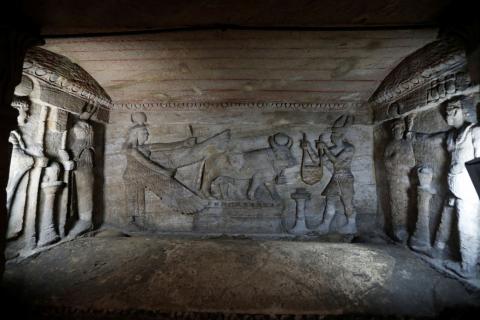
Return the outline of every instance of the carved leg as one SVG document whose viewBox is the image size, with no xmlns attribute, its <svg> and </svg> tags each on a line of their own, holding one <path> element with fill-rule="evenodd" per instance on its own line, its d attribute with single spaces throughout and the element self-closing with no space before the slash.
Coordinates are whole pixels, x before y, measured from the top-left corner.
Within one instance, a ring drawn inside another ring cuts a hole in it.
<svg viewBox="0 0 480 320">
<path fill-rule="evenodd" d="M 214 179 L 214 175 L 204 171 L 204 174 L 201 185 L 201 192 L 204 197 L 208 199 L 211 199 L 212 197 L 211 190 L 211 186 Z"/>
<path fill-rule="evenodd" d="M 74 227 L 70 232 L 69 236 L 75 237 L 89 231 L 92 227 L 93 205 L 93 187 L 94 179 L 93 172 L 91 168 L 83 168 L 78 170 L 74 173 L 76 182 L 75 185 L 77 189 L 76 191 L 77 197 L 77 207 L 79 219 L 76 223 Z"/>
<path fill-rule="evenodd" d="M 36 247 L 37 235 L 36 231 L 37 227 L 36 220 L 37 222 L 37 210 L 39 194 L 40 178 L 43 170 L 43 166 L 39 164 L 36 159 L 36 165 L 30 172 L 30 182 L 28 186 L 28 198 L 26 212 L 24 232 L 24 238 L 25 244 L 24 248 L 25 252 L 22 252 L 21 255 L 28 255 L 30 251 Z"/>
<path fill-rule="evenodd" d="M 430 255 L 430 256 L 435 257 L 441 257 L 446 246 L 446 244 L 450 237 L 452 220 L 452 216 L 454 211 L 454 207 L 446 203 L 444 206 L 441 216 L 441 221 L 438 229 L 436 233 L 435 240 L 433 248 L 434 249 Z"/>
<path fill-rule="evenodd" d="M 253 201 L 254 199 L 255 193 L 256 191 L 260 186 L 262 182 L 261 178 L 259 175 L 255 174 L 254 176 L 253 174 L 251 181 L 250 186 L 247 193 L 247 197 L 248 199 Z"/>
<path fill-rule="evenodd" d="M 398 242 L 406 244 L 408 238 L 407 225 L 408 201 L 408 194 L 409 184 L 408 180 L 404 181 L 405 177 L 396 176 L 392 176 L 389 182 L 390 201 L 393 235 L 393 239 Z"/>
<path fill-rule="evenodd" d="M 133 181 L 126 181 L 127 205 L 128 214 L 131 218 L 131 223 L 136 225 L 142 227 L 144 226 L 145 208 L 145 187 L 142 185 Z"/>
<path fill-rule="evenodd" d="M 340 198 L 342 203 L 343 203 L 346 219 L 347 217 L 347 223 L 339 229 L 339 233 L 344 234 L 354 234 L 357 232 L 356 219 L 356 215 L 354 210 L 353 201 L 353 192 L 351 193 L 346 193 L 342 196 Z"/>
<path fill-rule="evenodd" d="M 273 181 L 269 182 L 271 183 L 264 183 L 265 187 L 266 187 L 270 194 L 270 195 L 274 201 L 280 201 L 281 199 L 280 195 L 278 193 L 275 182 Z"/>
<path fill-rule="evenodd" d="M 336 205 L 338 201 L 337 197 L 328 197 L 327 195 L 326 202 L 323 220 L 321 224 L 317 227 L 316 231 L 321 234 L 325 234 L 329 232 L 331 223 L 335 215 L 336 209 Z"/>
<path fill-rule="evenodd" d="M 476 267 L 478 260 L 480 246 L 479 225 L 479 205 L 477 201 L 466 201 L 462 199 L 457 199 L 456 203 L 457 207 L 459 239 L 460 243 L 461 265 L 450 262 L 445 263 L 446 267 L 463 277 L 468 278 L 474 277 L 476 273 Z"/>
</svg>

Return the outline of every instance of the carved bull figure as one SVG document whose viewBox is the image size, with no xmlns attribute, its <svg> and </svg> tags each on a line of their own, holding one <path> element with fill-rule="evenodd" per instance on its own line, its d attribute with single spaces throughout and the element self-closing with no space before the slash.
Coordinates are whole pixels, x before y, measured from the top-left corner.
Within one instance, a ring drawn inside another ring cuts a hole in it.
<svg viewBox="0 0 480 320">
<path fill-rule="evenodd" d="M 284 169 L 292 167 L 297 163 L 291 151 L 292 139 L 287 135 L 282 133 L 278 133 L 268 138 L 270 147 L 241 153 L 236 153 L 226 152 L 215 155 L 206 160 L 201 188 L 202 194 L 208 198 L 212 198 L 211 186 L 213 181 L 219 177 L 229 177 L 235 179 L 251 180 L 246 195 L 249 200 L 254 200 L 255 193 L 260 186 L 265 185 L 274 199 L 276 194 L 275 183 L 282 183 L 284 178 Z"/>
</svg>

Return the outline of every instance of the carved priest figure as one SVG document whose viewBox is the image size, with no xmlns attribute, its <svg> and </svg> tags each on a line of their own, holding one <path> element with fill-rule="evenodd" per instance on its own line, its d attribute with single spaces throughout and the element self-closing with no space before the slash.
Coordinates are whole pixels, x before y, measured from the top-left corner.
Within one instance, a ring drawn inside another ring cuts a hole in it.
<svg viewBox="0 0 480 320">
<path fill-rule="evenodd" d="M 408 240 L 407 226 L 409 201 L 410 183 L 409 175 L 412 169 L 415 165 L 415 159 L 411 139 L 405 136 L 406 127 L 404 119 L 398 119 L 392 123 L 392 132 L 393 140 L 386 146 L 384 155 L 389 189 L 390 203 L 393 232 L 394 240 L 404 243 Z"/>
<path fill-rule="evenodd" d="M 479 256 L 480 242 L 480 201 L 466 168 L 465 163 L 480 156 L 480 126 L 471 123 L 466 120 L 466 111 L 460 99 L 456 99 L 448 103 L 445 116 L 447 124 L 453 128 L 449 131 L 426 135 L 417 133 L 416 136 L 446 140 L 447 149 L 450 155 L 450 164 L 447 175 L 449 192 L 445 204 L 440 227 L 437 233 L 434 249 L 438 251 L 443 249 L 449 237 L 450 223 L 451 219 L 449 207 L 455 209 L 458 220 L 458 228 L 460 244 L 461 264 L 450 261 L 445 262 L 445 266 L 459 275 L 468 278 L 474 277 Z"/>
<path fill-rule="evenodd" d="M 353 117 L 344 115 L 335 121 L 331 131 L 331 141 L 334 145 L 329 147 L 319 139 L 317 143 L 318 154 L 323 154 L 333 165 L 333 173 L 330 181 L 324 190 L 322 195 L 326 196 L 326 203 L 323 220 L 317 229 L 318 232 L 323 234 L 329 232 L 331 223 L 334 217 L 339 204 L 343 205 L 347 223 L 339 229 L 339 233 L 350 234 L 357 233 L 356 222 L 356 216 L 353 205 L 354 185 L 354 177 L 351 171 L 351 164 L 355 151 L 355 147 L 345 139 L 346 132 L 353 121 Z M 302 148 L 310 148 L 308 143 L 301 143 Z M 316 152 L 310 152 L 312 155 Z"/>
<path fill-rule="evenodd" d="M 74 236 L 79 235 L 91 229 L 92 225 L 93 210 L 94 166 L 94 134 L 92 126 L 88 121 L 95 110 L 83 111 L 78 120 L 70 130 L 69 135 L 69 145 L 75 164 L 75 169 L 73 174 L 74 180 L 74 210 L 78 215 L 78 220 L 70 232 L 69 236 Z"/>
</svg>

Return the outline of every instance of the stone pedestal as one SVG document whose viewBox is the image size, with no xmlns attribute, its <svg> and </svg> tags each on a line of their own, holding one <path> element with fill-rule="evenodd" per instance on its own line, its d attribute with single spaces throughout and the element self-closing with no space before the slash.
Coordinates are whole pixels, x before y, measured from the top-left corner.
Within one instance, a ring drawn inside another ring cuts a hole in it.
<svg viewBox="0 0 480 320">
<path fill-rule="evenodd" d="M 432 190 L 419 187 L 418 190 L 418 215 L 415 232 L 410 239 L 410 246 L 413 250 L 418 251 L 427 251 L 431 249 L 430 230 L 429 226 L 430 222 L 429 210 L 430 208 L 430 201 L 433 195 Z"/>
<path fill-rule="evenodd" d="M 295 234 L 305 234 L 308 230 L 306 225 L 305 216 L 305 208 L 307 200 L 311 200 L 311 194 L 303 188 L 297 188 L 295 193 L 291 194 L 291 198 L 295 200 L 296 204 L 296 219 L 294 227 L 288 232 Z"/>
<path fill-rule="evenodd" d="M 410 247 L 416 251 L 426 253 L 430 251 L 431 247 L 430 224 L 430 203 L 432 195 L 436 193 L 431 185 L 433 173 L 431 168 L 422 166 L 418 170 L 419 185 L 417 189 L 418 216 L 415 231 L 410 240 Z"/>
</svg>

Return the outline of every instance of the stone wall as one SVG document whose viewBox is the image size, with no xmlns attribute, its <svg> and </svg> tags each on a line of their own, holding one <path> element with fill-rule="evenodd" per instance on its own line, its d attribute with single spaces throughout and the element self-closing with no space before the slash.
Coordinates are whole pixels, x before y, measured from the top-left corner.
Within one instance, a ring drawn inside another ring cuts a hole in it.
<svg viewBox="0 0 480 320">
<path fill-rule="evenodd" d="M 335 112 L 288 111 L 279 112 L 252 110 L 245 106 L 244 110 L 203 111 L 153 110 L 146 113 L 149 136 L 146 144 L 165 143 L 185 140 L 197 136 L 197 143 L 228 130 L 230 137 L 225 143 L 227 153 L 236 155 L 253 150 L 270 149 L 269 138 L 278 133 L 283 133 L 291 139 L 291 153 L 296 163 L 284 169 L 283 183 L 277 183 L 278 177 L 267 177 L 255 191 L 253 199 L 248 199 L 247 193 L 253 172 L 246 172 L 240 179 L 228 180 L 225 185 L 231 189 L 219 191 L 213 179 L 210 196 L 202 195 L 199 181 L 208 169 L 202 168 L 203 161 L 197 161 L 190 165 L 177 168 L 174 178 L 190 188 L 208 202 L 204 211 L 190 215 L 182 214 L 166 206 L 158 195 L 147 187 L 145 192 L 144 219 L 141 227 L 160 232 L 183 232 L 199 234 L 209 233 L 282 235 L 295 224 L 295 202 L 290 196 L 298 188 L 304 188 L 312 195 L 306 206 L 306 227 L 313 230 L 322 220 L 326 197 L 321 195 L 331 178 L 332 165 L 324 158 L 324 174 L 320 181 L 310 186 L 303 182 L 300 173 L 302 154 L 300 143 L 304 132 L 313 147 L 320 134 L 327 134 L 322 138 L 331 146 L 329 133 L 333 123 L 343 113 Z M 106 223 L 124 227 L 131 225 L 132 215 L 129 211 L 131 192 L 127 190 L 129 182 L 124 177 L 127 165 L 125 145 L 128 128 L 133 127 L 132 118 L 133 110 L 111 113 L 110 123 L 106 130 L 105 165 L 104 203 Z M 370 230 L 375 223 L 376 203 L 376 189 L 373 165 L 373 128 L 367 124 L 368 112 L 359 112 L 355 123 L 348 129 L 345 137 L 355 148 L 351 169 L 354 177 L 354 205 L 360 230 Z M 219 167 L 223 166 L 221 175 L 231 172 L 233 177 L 237 168 L 242 167 L 242 160 L 233 156 L 229 159 L 240 162 L 225 169 L 225 163 L 216 162 Z M 332 226 L 332 232 L 345 223 L 343 209 L 340 204 Z M 274 198 L 267 188 L 275 185 L 279 198 Z M 256 163 L 260 169 L 266 163 Z M 267 187 L 262 183 L 267 181 Z"/>
</svg>

